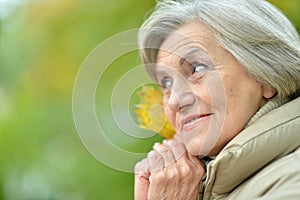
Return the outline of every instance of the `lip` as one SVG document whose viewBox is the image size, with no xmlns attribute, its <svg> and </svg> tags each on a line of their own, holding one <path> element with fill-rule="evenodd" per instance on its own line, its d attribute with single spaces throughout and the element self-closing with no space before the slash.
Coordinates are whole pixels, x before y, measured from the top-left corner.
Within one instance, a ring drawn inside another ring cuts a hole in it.
<svg viewBox="0 0 300 200">
<path fill-rule="evenodd" d="M 196 127 L 200 124 L 207 120 L 212 114 L 213 113 L 209 113 L 207 114 L 193 115 L 189 116 L 182 120 L 181 121 L 181 126 L 183 130 L 183 131 L 187 131 L 191 130 Z"/>
</svg>

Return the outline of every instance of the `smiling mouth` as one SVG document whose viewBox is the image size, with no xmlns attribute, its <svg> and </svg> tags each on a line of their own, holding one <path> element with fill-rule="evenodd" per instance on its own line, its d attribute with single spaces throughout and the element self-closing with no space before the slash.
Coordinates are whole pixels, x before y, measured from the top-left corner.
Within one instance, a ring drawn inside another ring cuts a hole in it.
<svg viewBox="0 0 300 200">
<path fill-rule="evenodd" d="M 212 114 L 205 114 L 198 116 L 194 116 L 186 118 L 187 119 L 182 120 L 182 127 L 183 131 L 188 131 L 196 127 L 200 124 L 208 119 Z"/>
</svg>

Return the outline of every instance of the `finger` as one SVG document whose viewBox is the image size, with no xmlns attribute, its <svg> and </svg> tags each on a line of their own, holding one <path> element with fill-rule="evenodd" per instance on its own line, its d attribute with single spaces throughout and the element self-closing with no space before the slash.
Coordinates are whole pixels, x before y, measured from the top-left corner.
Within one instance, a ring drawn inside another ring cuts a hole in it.
<svg viewBox="0 0 300 200">
<path fill-rule="evenodd" d="M 147 158 L 144 159 L 136 164 L 135 167 L 135 174 L 142 174 L 148 172 L 149 172 L 149 166 Z"/>
<path fill-rule="evenodd" d="M 153 173 L 159 170 L 164 168 L 164 162 L 162 156 L 158 153 L 154 151 L 150 151 L 147 156 L 148 160 L 149 168 L 150 173 Z"/>
<path fill-rule="evenodd" d="M 158 143 L 156 143 L 153 148 L 154 148 L 155 151 L 159 153 L 162 157 L 164 162 L 164 167 L 166 167 L 174 163 L 175 163 L 175 159 L 172 152 L 169 148 L 168 146 Z"/>
<path fill-rule="evenodd" d="M 134 194 L 135 200 L 146 200 L 148 195 L 149 187 L 150 184 L 149 181 L 150 172 L 149 174 L 148 168 L 149 168 L 147 159 L 143 159 L 142 161 L 136 164 L 135 169 L 135 173 L 134 190 Z"/>
<path fill-rule="evenodd" d="M 175 160 L 177 161 L 181 158 L 183 157 L 187 157 L 187 154 L 186 149 L 183 143 L 182 143 L 177 140 L 173 139 L 174 140 L 167 140 L 166 143 L 169 148 L 172 152 Z"/>
<path fill-rule="evenodd" d="M 182 140 L 178 140 L 178 136 L 176 139 L 172 140 L 173 141 L 169 144 L 172 146 L 174 146 L 174 148 L 172 149 L 179 157 L 179 158 L 175 160 L 182 158 L 186 159 L 186 161 L 190 161 L 197 166 L 205 167 L 204 166 L 204 165 L 200 159 L 199 160 L 198 156 L 194 156 L 188 153 L 185 146 L 181 141 Z M 182 152 L 183 151 L 185 152 Z"/>
<path fill-rule="evenodd" d="M 137 200 L 147 200 L 147 199 L 149 188 L 150 183 L 148 179 L 144 179 L 139 177 L 140 176 L 135 176 L 134 189 L 134 199 Z"/>
</svg>

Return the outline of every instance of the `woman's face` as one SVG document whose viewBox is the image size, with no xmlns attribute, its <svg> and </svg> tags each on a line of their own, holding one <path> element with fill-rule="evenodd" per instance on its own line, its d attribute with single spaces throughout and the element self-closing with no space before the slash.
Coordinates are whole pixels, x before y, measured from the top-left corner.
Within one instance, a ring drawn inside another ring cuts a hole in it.
<svg viewBox="0 0 300 200">
<path fill-rule="evenodd" d="M 189 153 L 193 155 L 215 155 L 233 138 L 242 130 L 251 117 L 265 102 L 265 98 L 273 96 L 273 90 L 262 86 L 249 75 L 232 55 L 217 43 L 208 27 L 201 23 L 197 22 L 193 22 L 181 27 L 164 41 L 159 50 L 157 60 L 157 65 L 155 69 L 156 78 L 164 94 L 164 109 L 167 117 L 176 130 L 176 137 L 183 141 Z"/>
</svg>

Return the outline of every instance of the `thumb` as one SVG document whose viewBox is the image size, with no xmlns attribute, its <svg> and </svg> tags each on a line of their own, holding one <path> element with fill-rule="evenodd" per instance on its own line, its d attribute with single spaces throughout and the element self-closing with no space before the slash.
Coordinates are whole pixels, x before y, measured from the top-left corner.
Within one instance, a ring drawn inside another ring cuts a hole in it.
<svg viewBox="0 0 300 200">
<path fill-rule="evenodd" d="M 143 159 L 142 161 L 136 164 L 135 169 L 135 178 L 134 183 L 135 181 L 134 188 L 134 199 L 137 200 L 146 200 L 148 199 L 149 181 L 149 177 L 150 175 L 148 163 L 147 159 Z"/>
</svg>

